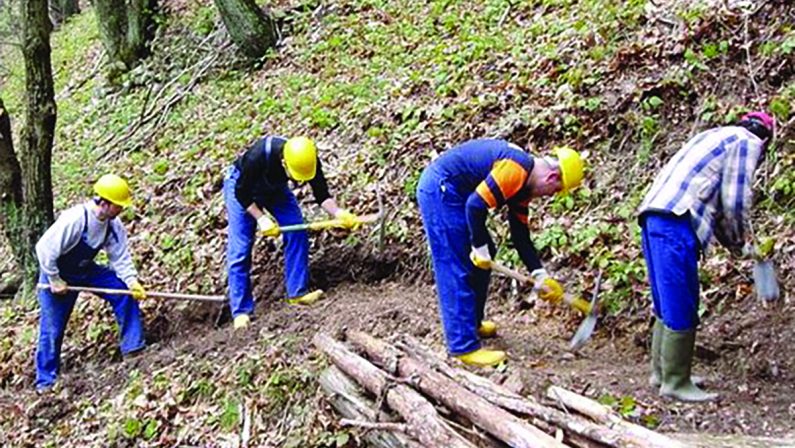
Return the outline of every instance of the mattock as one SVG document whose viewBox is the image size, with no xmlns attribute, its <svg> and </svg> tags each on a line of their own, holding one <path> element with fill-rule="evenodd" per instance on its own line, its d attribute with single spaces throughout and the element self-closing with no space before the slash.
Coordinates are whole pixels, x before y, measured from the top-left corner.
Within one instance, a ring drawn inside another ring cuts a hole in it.
<svg viewBox="0 0 795 448">
<path fill-rule="evenodd" d="M 585 319 L 581 323 L 570 342 L 570 350 L 575 351 L 582 347 L 592 336 L 597 322 L 599 309 L 598 302 L 599 291 L 601 284 L 602 272 L 601 269 L 598 273 L 590 303 L 581 297 L 574 297 L 568 294 L 564 296 L 563 302 L 586 315 Z M 491 266 L 493 270 L 523 283 L 533 286 L 535 282 L 531 278 L 505 266 L 499 263 L 492 261 Z"/>
</svg>

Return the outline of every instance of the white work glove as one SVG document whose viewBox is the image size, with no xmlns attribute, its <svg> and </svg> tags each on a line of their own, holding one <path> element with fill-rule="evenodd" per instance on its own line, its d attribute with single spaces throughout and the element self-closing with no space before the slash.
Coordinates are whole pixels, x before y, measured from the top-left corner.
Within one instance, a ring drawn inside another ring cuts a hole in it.
<svg viewBox="0 0 795 448">
<path fill-rule="evenodd" d="M 258 218 L 257 221 L 258 228 L 260 233 L 265 236 L 274 237 L 279 236 L 280 232 L 279 228 L 275 222 L 266 215 L 264 214 Z"/>
<path fill-rule="evenodd" d="M 478 247 L 472 247 L 470 254 L 470 258 L 473 264 L 478 268 L 486 270 L 491 269 L 491 265 L 492 261 L 488 246 L 489 245 L 485 245 Z"/>
</svg>

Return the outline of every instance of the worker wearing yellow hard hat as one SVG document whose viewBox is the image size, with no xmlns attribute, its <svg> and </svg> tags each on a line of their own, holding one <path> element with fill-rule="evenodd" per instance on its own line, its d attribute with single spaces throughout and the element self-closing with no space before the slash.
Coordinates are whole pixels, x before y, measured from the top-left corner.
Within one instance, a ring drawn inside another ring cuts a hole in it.
<svg viewBox="0 0 795 448">
<path fill-rule="evenodd" d="M 37 291 L 41 309 L 38 344 L 36 356 L 36 386 L 39 390 L 50 388 L 56 381 L 60 365 L 60 353 L 65 329 L 78 295 L 72 286 L 132 290 L 132 295 L 99 295 L 110 303 L 120 328 L 120 346 L 122 354 L 130 354 L 144 348 L 144 331 L 137 301 L 146 297 L 146 292 L 138 280 L 138 275 L 127 245 L 127 233 L 117 215 L 132 204 L 132 194 L 126 181 L 115 174 L 106 174 L 98 179 L 93 188 L 96 195 L 94 199 L 63 211 L 35 245 L 40 268 L 39 283 L 48 286 Z M 93 260 L 101 249 L 107 253 L 109 266 L 98 265 Z"/>
<path fill-rule="evenodd" d="M 280 227 L 303 223 L 303 217 L 297 199 L 288 186 L 288 180 L 309 183 L 316 201 L 328 214 L 341 221 L 344 228 L 355 228 L 358 224 L 357 216 L 340 207 L 329 191 L 317 153 L 316 145 L 310 138 L 300 136 L 287 139 L 279 136 L 267 136 L 257 141 L 229 167 L 224 182 L 224 195 L 229 222 L 227 260 L 230 306 L 236 329 L 248 327 L 254 308 L 254 303 L 250 278 L 251 256 L 255 233 L 273 237 L 280 236 Z M 285 275 L 287 302 L 293 304 L 311 304 L 321 298 L 323 290 L 309 291 L 309 242 L 306 230 L 282 233 L 285 256 Z"/>
<path fill-rule="evenodd" d="M 564 293 L 562 285 L 552 278 L 543 267 L 531 241 L 527 224 L 529 202 L 533 198 L 571 191 L 583 182 L 583 161 L 575 150 L 563 147 L 554 150 L 554 157 L 533 157 L 518 147 L 503 140 L 482 139 L 469 141 L 446 151 L 423 171 L 418 184 L 417 195 L 426 235 L 430 246 L 443 326 L 449 353 L 467 364 L 486 366 L 498 364 L 506 358 L 506 352 L 481 348 L 481 339 L 496 336 L 496 323 L 484 319 L 485 306 L 492 258 L 496 250 L 486 227 L 487 210 L 508 205 L 512 241 L 523 262 L 531 272 L 542 299 L 557 302 L 561 301 Z"/>
</svg>

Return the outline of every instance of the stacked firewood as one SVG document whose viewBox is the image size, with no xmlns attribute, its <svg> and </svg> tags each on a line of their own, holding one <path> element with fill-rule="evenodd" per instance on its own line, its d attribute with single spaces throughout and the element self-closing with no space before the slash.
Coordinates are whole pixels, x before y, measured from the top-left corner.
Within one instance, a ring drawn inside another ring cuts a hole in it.
<svg viewBox="0 0 795 448">
<path fill-rule="evenodd" d="M 343 423 L 367 429 L 363 437 L 373 447 L 460 447 L 493 446 L 530 447 L 649 447 L 672 448 L 685 446 L 682 442 L 627 421 L 611 409 L 586 397 L 554 385 L 547 390 L 548 405 L 529 397 L 519 395 L 487 379 L 460 368 L 452 366 L 410 337 L 403 337 L 392 345 L 362 332 L 350 331 L 346 336 L 347 345 L 325 334 L 319 333 L 313 339 L 315 346 L 327 356 L 332 365 L 321 375 L 321 383 L 335 409 L 344 416 Z"/>
</svg>

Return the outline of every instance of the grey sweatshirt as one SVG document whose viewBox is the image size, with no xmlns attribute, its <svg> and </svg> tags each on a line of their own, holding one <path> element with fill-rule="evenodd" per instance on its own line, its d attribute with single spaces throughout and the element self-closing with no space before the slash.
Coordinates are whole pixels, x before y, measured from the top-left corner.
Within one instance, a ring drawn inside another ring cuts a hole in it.
<svg viewBox="0 0 795 448">
<path fill-rule="evenodd" d="M 112 220 L 100 221 L 94 211 L 94 203 L 90 201 L 70 208 L 61 213 L 54 224 L 48 229 L 36 244 L 36 251 L 41 270 L 49 278 L 50 282 L 60 279 L 57 261 L 60 256 L 67 253 L 79 243 L 86 222 L 85 215 L 88 221 L 87 232 L 87 243 L 94 248 L 103 244 L 110 224 L 115 236 L 109 237 L 102 248 L 107 253 L 110 265 L 122 281 L 130 287 L 137 279 L 137 273 L 127 246 L 127 232 L 118 218 Z"/>
</svg>

